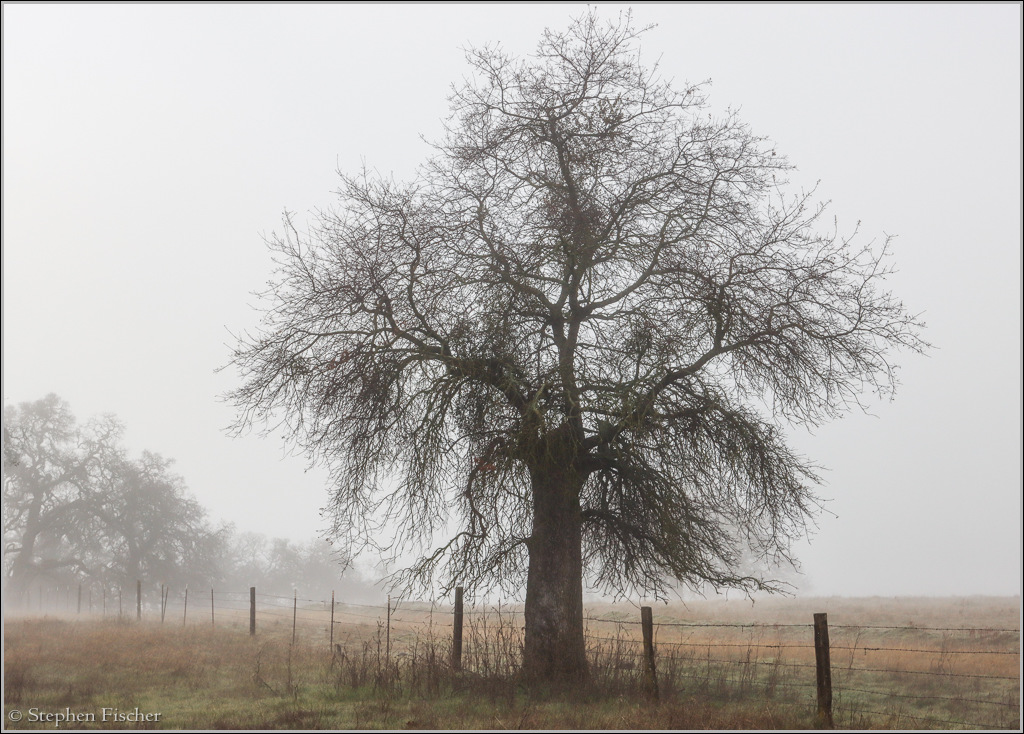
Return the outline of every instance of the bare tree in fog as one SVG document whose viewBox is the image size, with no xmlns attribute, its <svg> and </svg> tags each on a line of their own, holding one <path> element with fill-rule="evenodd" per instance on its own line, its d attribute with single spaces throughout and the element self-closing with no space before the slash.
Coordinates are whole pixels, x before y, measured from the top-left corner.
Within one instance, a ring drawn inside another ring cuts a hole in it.
<svg viewBox="0 0 1024 734">
<path fill-rule="evenodd" d="M 366 599 L 380 593 L 352 570 L 344 549 L 337 549 L 321 538 L 303 544 L 284 538 L 269 538 L 258 533 L 242 532 L 231 536 L 227 543 L 223 573 L 228 587 L 243 589 L 254 586 L 267 593 L 286 595 L 297 589 L 301 596 L 317 595 L 328 599 L 332 591 L 339 591 L 343 598 L 351 600 L 354 594 Z"/>
<path fill-rule="evenodd" d="M 123 426 L 110 415 L 79 427 L 67 403 L 52 394 L 41 400 L 4 408 L 4 565 L 9 597 L 16 598 L 34 583 L 98 582 L 107 585 L 134 584 L 136 579 L 183 586 L 190 581 L 208 581 L 217 576 L 216 564 L 222 543 L 221 533 L 209 528 L 203 508 L 187 493 L 183 480 L 170 472 L 170 461 L 147 452 L 138 460 L 129 460 L 120 444 Z"/>
<path fill-rule="evenodd" d="M 68 405 L 52 393 L 42 400 L 4 408 L 4 566 L 11 593 L 23 592 L 36 576 L 84 571 L 84 559 L 67 548 L 90 534 L 91 515 L 88 509 L 94 502 L 90 491 L 89 478 L 104 455 L 109 453 L 120 434 L 120 427 L 107 422 L 81 430 Z"/>
<path fill-rule="evenodd" d="M 710 114 L 702 85 L 677 89 L 640 63 L 630 19 L 604 26 L 590 13 L 563 33 L 545 32 L 535 55 L 524 62 L 493 46 L 468 52 L 474 76 L 454 89 L 446 135 L 412 184 L 403 185 L 371 175 L 343 176 L 338 205 L 301 233 L 287 214 L 284 232 L 269 239 L 278 266 L 260 333 L 242 338 L 234 358 L 244 382 L 233 394 L 243 427 L 265 417 L 331 470 L 331 511 L 336 535 L 373 541 L 381 516 L 399 530 L 396 551 L 422 550 L 409 576 L 461 585 L 526 583 L 525 668 L 542 680 L 576 679 L 587 675 L 581 606 L 584 576 L 600 589 L 660 594 L 673 582 L 750 590 L 775 588 L 768 580 L 737 570 L 744 553 L 783 562 L 817 508 L 815 466 L 788 447 L 782 425 L 818 423 L 857 406 L 864 390 L 888 397 L 895 385 L 893 348 L 923 349 L 918 322 L 885 288 L 888 242 L 863 244 L 821 228 L 823 210 L 806 196 L 785 193 L 788 162 L 732 114 Z M 460 527 L 434 545 L 455 518 Z"/>
<path fill-rule="evenodd" d="M 172 461 L 151 452 L 144 452 L 138 461 L 124 459 L 105 467 L 106 475 L 98 484 L 102 501 L 92 509 L 98 521 L 97 553 L 103 560 L 98 566 L 107 577 L 118 582 L 146 579 L 182 588 L 188 584 L 207 583 L 220 576 L 226 530 L 214 531 L 208 525 L 205 510 L 196 499 L 189 495 L 183 479 L 171 471 Z"/>
</svg>

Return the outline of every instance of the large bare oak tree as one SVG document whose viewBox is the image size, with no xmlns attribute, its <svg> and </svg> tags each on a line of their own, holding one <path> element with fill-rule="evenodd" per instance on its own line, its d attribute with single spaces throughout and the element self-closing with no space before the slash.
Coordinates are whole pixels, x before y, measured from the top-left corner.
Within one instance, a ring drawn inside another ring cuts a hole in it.
<svg viewBox="0 0 1024 734">
<path fill-rule="evenodd" d="M 469 52 L 474 76 L 454 90 L 446 134 L 412 183 L 401 184 L 365 173 L 343 177 L 338 204 L 302 232 L 286 213 L 284 233 L 268 238 L 280 269 L 268 293 L 262 330 L 241 338 L 234 359 L 243 381 L 231 396 L 240 408 L 240 427 L 275 415 L 298 444 L 331 470 L 331 514 L 336 535 L 367 538 L 381 520 L 392 522 L 402 543 L 422 550 L 409 575 L 464 585 L 526 583 L 524 670 L 542 681 L 586 676 L 582 612 L 583 580 L 607 590 L 661 593 L 673 582 L 755 590 L 773 583 L 740 570 L 743 556 L 789 561 L 791 544 L 817 510 L 814 466 L 789 448 L 781 429 L 788 423 L 818 423 L 857 405 L 866 389 L 886 395 L 895 387 L 893 348 L 923 349 L 918 321 L 886 289 L 886 243 L 862 245 L 821 227 L 822 208 L 784 189 L 789 163 L 731 114 L 710 115 L 702 86 L 675 89 L 639 61 L 636 31 L 628 19 L 606 25 L 590 13 L 562 33 L 546 32 L 534 57 L 519 61 L 495 46 Z"/>
</svg>

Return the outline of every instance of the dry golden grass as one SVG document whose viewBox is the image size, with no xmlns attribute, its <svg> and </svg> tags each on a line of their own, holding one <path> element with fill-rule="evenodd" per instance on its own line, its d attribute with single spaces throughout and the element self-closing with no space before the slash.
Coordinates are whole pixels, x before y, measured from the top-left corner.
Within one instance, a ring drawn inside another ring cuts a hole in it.
<svg viewBox="0 0 1024 734">
<path fill-rule="evenodd" d="M 29 712 L 98 714 L 104 707 L 161 714 L 159 722 L 79 722 L 82 728 L 245 729 L 249 728 L 734 729 L 810 728 L 814 726 L 815 679 L 811 616 L 816 610 L 829 612 L 836 723 L 845 728 L 1020 728 L 1020 645 L 1018 632 L 954 631 L 967 629 L 1016 630 L 1020 620 L 1019 598 L 938 600 L 928 599 L 706 601 L 655 607 L 657 661 L 661 703 L 648 701 L 643 678 L 638 610 L 627 605 L 599 605 L 587 610 L 593 683 L 571 697 L 528 692 L 515 677 L 521 643 L 521 615 L 514 608 L 467 610 L 462 675 L 450 670 L 450 612 L 421 605 L 399 604 L 388 631 L 384 609 L 337 607 L 334 646 L 330 648 L 330 611 L 313 604 L 296 610 L 297 644 L 292 644 L 292 609 L 267 607 L 258 616 L 256 638 L 248 637 L 248 613 L 218 611 L 216 629 L 199 613 L 183 628 L 180 616 L 134 624 L 111 619 L 9 618 L 5 621 L 5 723 L 8 728 L 52 728 L 55 723 L 29 720 Z M 23 713 L 21 722 L 10 718 L 13 710 Z M 981 654 L 982 649 L 1010 654 Z"/>
</svg>

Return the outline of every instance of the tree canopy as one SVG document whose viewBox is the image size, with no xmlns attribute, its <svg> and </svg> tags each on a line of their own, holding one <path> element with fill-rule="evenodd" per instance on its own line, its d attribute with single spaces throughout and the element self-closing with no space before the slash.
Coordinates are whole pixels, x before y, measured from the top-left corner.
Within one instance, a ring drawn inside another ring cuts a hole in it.
<svg viewBox="0 0 1024 734">
<path fill-rule="evenodd" d="M 204 509 L 188 492 L 183 480 L 171 471 L 172 461 L 147 451 L 138 459 L 129 458 L 120 443 L 123 426 L 110 415 L 79 425 L 67 403 L 53 393 L 40 400 L 4 408 L 4 572 L 15 595 L 35 585 L 83 582 L 124 587 L 140 580 L 184 586 L 191 582 L 209 582 L 218 576 L 217 562 L 224 531 L 209 527 Z"/>
<path fill-rule="evenodd" d="M 716 115 L 707 104 L 705 84 L 676 88 L 639 59 L 639 32 L 628 17 L 607 24 L 590 12 L 562 32 L 546 31 L 533 57 L 518 60 L 496 45 L 467 52 L 473 76 L 453 90 L 446 132 L 412 183 L 400 183 L 366 172 L 342 176 L 337 204 L 302 232 L 287 213 L 283 232 L 268 239 L 279 268 L 267 293 L 263 327 L 241 339 L 233 360 L 244 380 L 233 394 L 243 427 L 260 417 L 283 422 L 293 440 L 331 470 L 330 514 L 336 535 L 372 542 L 382 520 L 398 530 L 399 548 L 422 551 L 408 577 L 466 586 L 497 584 L 517 589 L 526 575 L 526 664 L 546 677 L 584 671 L 581 590 L 584 577 L 601 590 L 663 594 L 672 583 L 762 589 L 773 583 L 739 569 L 744 554 L 783 562 L 818 507 L 816 466 L 787 445 L 786 424 L 817 424 L 858 406 L 865 390 L 888 397 L 896 385 L 893 348 L 923 349 L 919 321 L 886 289 L 888 241 L 861 243 L 822 225 L 824 209 L 808 194 L 787 192 L 788 160 L 731 113 Z"/>
</svg>

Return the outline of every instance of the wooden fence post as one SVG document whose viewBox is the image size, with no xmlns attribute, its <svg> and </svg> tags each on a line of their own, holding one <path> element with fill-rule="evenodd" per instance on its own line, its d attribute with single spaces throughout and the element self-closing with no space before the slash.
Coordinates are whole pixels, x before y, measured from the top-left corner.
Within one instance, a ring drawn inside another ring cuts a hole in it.
<svg viewBox="0 0 1024 734">
<path fill-rule="evenodd" d="M 211 627 L 215 627 L 215 617 L 214 594 L 214 590 L 212 587 L 210 591 L 211 609 Z"/>
<path fill-rule="evenodd" d="M 462 671 L 462 652 L 463 630 L 463 598 L 464 590 L 461 586 L 455 588 L 455 600 L 453 630 L 452 651 L 452 668 L 456 671 Z"/>
<path fill-rule="evenodd" d="M 141 621 L 142 607 L 141 601 L 142 597 L 142 585 L 141 580 L 137 580 L 137 620 Z"/>
<path fill-rule="evenodd" d="M 645 681 L 648 692 L 654 700 L 659 700 L 659 693 L 656 673 L 653 640 L 653 621 L 652 608 L 644 605 L 641 609 L 641 616 L 643 643 L 645 663 Z"/>
<path fill-rule="evenodd" d="M 250 587 L 250 636 L 255 636 L 256 630 L 256 587 Z"/>
<path fill-rule="evenodd" d="M 334 637 L 334 623 L 335 601 L 335 593 L 332 589 L 331 613 L 330 624 L 330 649 L 333 656 L 334 652 L 334 645 L 333 641 Z"/>
<path fill-rule="evenodd" d="M 183 625 L 184 628 L 186 626 L 187 616 L 188 589 L 188 587 L 186 584 L 184 595 Z"/>
<path fill-rule="evenodd" d="M 386 632 L 386 638 L 385 659 L 386 669 L 390 672 L 390 642 L 391 620 L 391 596 L 388 594 L 387 603 Z"/>
<path fill-rule="evenodd" d="M 826 613 L 814 613 L 814 636 L 816 667 L 817 691 L 817 703 L 816 724 L 822 728 L 834 728 L 832 709 L 832 694 L 829 639 Z"/>
<path fill-rule="evenodd" d="M 291 644 L 294 645 L 296 641 L 296 629 L 297 607 L 297 589 L 293 589 L 293 631 Z"/>
<path fill-rule="evenodd" d="M 166 601 L 167 597 L 166 595 L 167 591 L 164 584 L 161 584 L 161 624 L 163 624 L 165 619 L 166 605 Z"/>
</svg>

